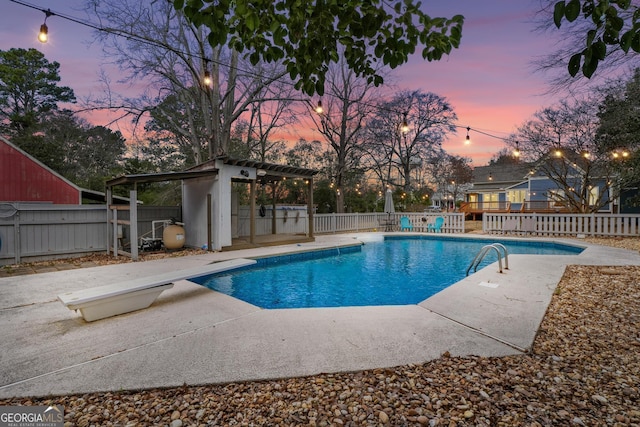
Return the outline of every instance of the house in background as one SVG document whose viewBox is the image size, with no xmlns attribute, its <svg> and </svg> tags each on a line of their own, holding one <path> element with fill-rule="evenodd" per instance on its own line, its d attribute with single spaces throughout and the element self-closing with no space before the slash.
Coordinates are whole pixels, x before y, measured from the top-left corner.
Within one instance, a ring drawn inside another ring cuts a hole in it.
<svg viewBox="0 0 640 427">
<path fill-rule="evenodd" d="M 562 188 L 545 174 L 541 168 L 529 163 L 514 163 L 516 164 L 482 166 L 474 168 L 471 189 L 466 192 L 465 201 L 461 206 L 460 211 L 475 219 L 485 212 L 518 212 L 555 213 L 568 212 L 569 209 L 563 201 L 566 197 Z M 606 179 L 595 179 L 593 184 L 589 189 L 589 196 L 590 204 L 595 205 L 601 197 L 607 198 L 609 189 L 606 184 Z M 569 169 L 565 178 L 569 184 L 576 188 L 580 188 L 580 175 L 579 166 L 574 163 Z M 604 213 L 615 213 L 620 200 L 615 200 L 606 204 L 598 211 Z M 570 183 L 575 180 L 575 184 Z M 571 169 L 575 170 L 574 174 Z"/>
<path fill-rule="evenodd" d="M 532 165 L 521 163 L 520 164 L 494 165 L 475 167 L 472 174 L 471 188 L 466 191 L 465 202 L 461 204 L 460 211 L 475 219 L 484 212 L 508 212 L 512 210 L 510 199 L 521 203 L 524 193 L 521 192 L 524 185 L 525 189 Z"/>
</svg>

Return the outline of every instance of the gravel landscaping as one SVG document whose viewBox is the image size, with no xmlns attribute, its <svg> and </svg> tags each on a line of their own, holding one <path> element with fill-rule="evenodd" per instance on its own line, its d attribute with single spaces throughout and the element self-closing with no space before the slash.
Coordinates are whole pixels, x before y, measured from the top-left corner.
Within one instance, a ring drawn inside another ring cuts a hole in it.
<svg viewBox="0 0 640 427">
<path fill-rule="evenodd" d="M 38 405 L 59 404 L 64 406 L 66 425 L 90 426 L 123 425 L 168 425 L 173 427 L 199 425 L 367 426 L 372 425 L 413 426 L 640 426 L 640 266 L 569 266 L 557 288 L 530 352 L 524 355 L 494 358 L 442 356 L 438 359 L 419 365 L 270 381 L 117 392 L 41 398 L 18 398 L 0 401 L 0 405 Z M 588 239 L 591 242 L 639 251 L 640 239 Z"/>
</svg>

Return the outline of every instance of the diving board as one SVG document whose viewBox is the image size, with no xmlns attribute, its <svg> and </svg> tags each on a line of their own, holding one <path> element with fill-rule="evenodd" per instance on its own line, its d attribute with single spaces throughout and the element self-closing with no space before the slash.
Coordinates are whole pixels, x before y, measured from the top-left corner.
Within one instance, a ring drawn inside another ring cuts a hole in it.
<svg viewBox="0 0 640 427">
<path fill-rule="evenodd" d="M 223 261 L 187 269 L 173 271 L 157 275 L 130 280 L 61 294 L 57 297 L 69 310 L 79 310 L 85 320 L 89 322 L 150 307 L 163 290 L 173 288 L 173 282 L 231 270 L 256 264 L 256 260 L 239 258 L 231 260 Z"/>
</svg>

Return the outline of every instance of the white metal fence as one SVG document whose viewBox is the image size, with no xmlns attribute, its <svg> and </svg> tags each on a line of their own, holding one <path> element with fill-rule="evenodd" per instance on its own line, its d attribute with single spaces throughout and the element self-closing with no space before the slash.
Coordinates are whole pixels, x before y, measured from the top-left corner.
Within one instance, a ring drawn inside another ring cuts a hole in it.
<svg viewBox="0 0 640 427">
<path fill-rule="evenodd" d="M 640 215 L 636 214 L 492 214 L 484 213 L 482 226 L 483 232 L 491 234 L 513 233 L 546 236 L 575 236 L 579 235 L 592 236 L 627 237 L 640 235 Z"/>
</svg>

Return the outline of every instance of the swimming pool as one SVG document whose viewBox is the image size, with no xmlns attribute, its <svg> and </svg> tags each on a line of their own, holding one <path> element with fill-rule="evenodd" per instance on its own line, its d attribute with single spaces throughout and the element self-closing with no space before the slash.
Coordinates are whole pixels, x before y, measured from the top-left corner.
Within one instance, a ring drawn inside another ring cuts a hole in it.
<svg viewBox="0 0 640 427">
<path fill-rule="evenodd" d="M 511 254 L 575 255 L 581 252 L 583 248 L 551 242 L 504 240 L 490 240 L 421 236 L 386 236 L 384 240 L 369 242 L 362 245 L 259 259 L 256 266 L 232 272 L 203 277 L 191 280 L 204 286 L 266 309 L 416 304 L 465 277 L 467 269 L 473 258 L 484 245 L 497 242 L 505 245 Z M 489 253 L 478 269 L 496 261 L 496 254 Z"/>
</svg>

